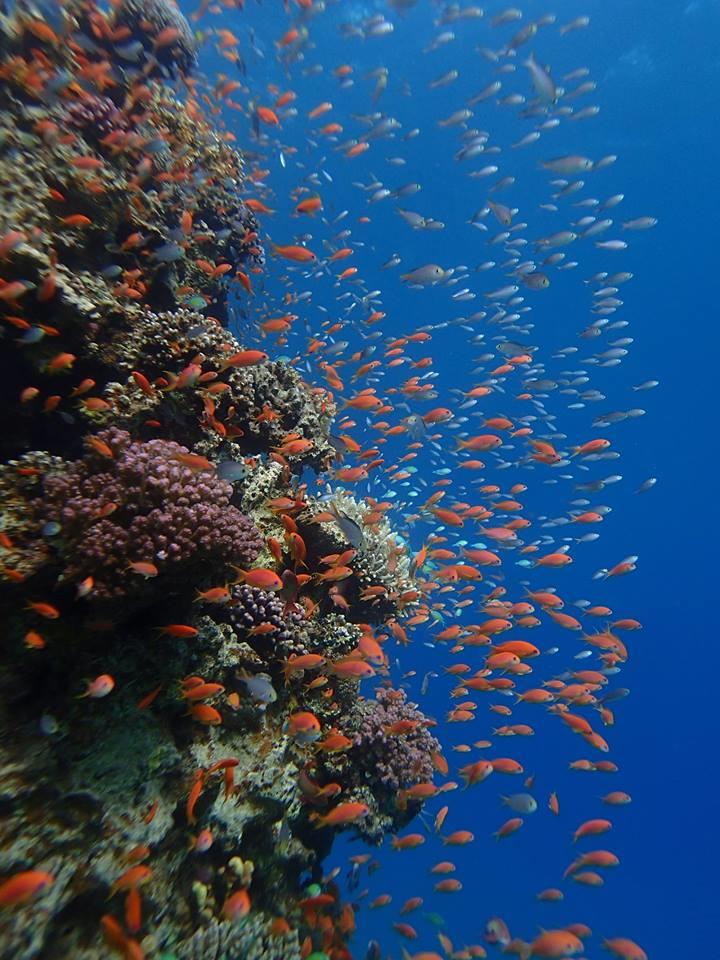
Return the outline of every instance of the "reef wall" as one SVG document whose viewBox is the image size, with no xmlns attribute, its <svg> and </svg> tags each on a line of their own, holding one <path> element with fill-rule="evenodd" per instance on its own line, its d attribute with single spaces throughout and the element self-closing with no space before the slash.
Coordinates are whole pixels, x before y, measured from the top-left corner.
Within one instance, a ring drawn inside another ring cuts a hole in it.
<svg viewBox="0 0 720 960">
<path fill-rule="evenodd" d="M 0 957 L 88 960 L 114 954 L 129 958 L 292 958 L 317 953 L 347 958 L 354 913 L 331 882 L 322 884 L 322 862 L 338 829 L 353 830 L 372 842 L 411 819 L 434 789 L 433 770 L 442 761 L 427 718 L 387 685 L 370 692 L 387 668 L 383 645 L 419 598 L 406 552 L 378 506 L 333 487 L 324 498 L 309 493 L 302 471 L 326 472 L 336 456 L 330 433 L 335 407 L 331 393 L 305 383 L 293 366 L 243 345 L 241 332 L 228 330 L 228 302 L 244 295 L 264 260 L 254 215 L 243 201 L 243 159 L 208 122 L 190 75 L 195 56 L 193 32 L 171 0 L 122 0 L 105 12 L 90 0 L 74 0 L 56 8 L 54 22 L 41 21 L 23 4 L 0 19 L 0 391 L 5 424 L 0 435 L 0 601 L 3 610 L 0 769 Z"/>
</svg>

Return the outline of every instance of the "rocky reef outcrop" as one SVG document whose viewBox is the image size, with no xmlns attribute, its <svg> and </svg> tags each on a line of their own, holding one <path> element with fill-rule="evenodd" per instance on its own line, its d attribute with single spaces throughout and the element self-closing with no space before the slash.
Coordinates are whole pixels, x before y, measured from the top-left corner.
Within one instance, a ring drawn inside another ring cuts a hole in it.
<svg viewBox="0 0 720 960">
<path fill-rule="evenodd" d="M 105 9 L 91 0 L 72 0 L 58 7 L 52 25 L 23 3 L 0 19 L 0 394 L 5 424 L 0 437 L 0 600 L 4 623 L 0 672 L 0 899 L 0 957 L 16 960 L 94 960 L 112 954 L 127 958 L 291 960 L 318 950 L 337 960 L 347 957 L 353 912 L 330 881 L 322 882 L 322 863 L 338 830 L 355 831 L 372 843 L 411 818 L 429 794 L 440 755 L 428 719 L 385 679 L 392 631 L 420 597 L 404 545 L 379 505 L 330 486 L 324 496 L 310 495 L 302 471 L 327 472 L 336 454 L 329 432 L 336 409 L 330 393 L 307 383 L 292 364 L 253 348 L 253 328 L 231 330 L 229 304 L 243 299 L 264 258 L 255 215 L 243 201 L 243 158 L 207 120 L 189 74 L 196 56 L 194 33 L 172 0 L 124 0 Z"/>
</svg>

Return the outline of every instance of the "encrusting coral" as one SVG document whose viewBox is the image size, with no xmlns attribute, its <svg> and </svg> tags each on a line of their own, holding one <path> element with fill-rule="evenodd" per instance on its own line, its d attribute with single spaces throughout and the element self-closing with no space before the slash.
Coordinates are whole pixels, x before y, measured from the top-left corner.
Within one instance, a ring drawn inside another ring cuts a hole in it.
<svg viewBox="0 0 720 960">
<path fill-rule="evenodd" d="M 244 342 L 245 330 L 229 330 L 232 304 L 248 294 L 264 260 L 255 214 L 244 201 L 243 157 L 206 118 L 196 88 L 186 80 L 197 55 L 194 32 L 172 0 L 122 0 L 108 9 L 92 0 L 69 0 L 55 11 L 64 42 L 55 43 L 23 3 L 0 20 L 0 322 L 5 333 L 0 354 L 0 400 L 8 414 L 0 442 L 0 601 L 7 612 L 0 683 L 1 722 L 12 732 L 1 744 L 0 880 L 31 870 L 47 878 L 37 896 L 0 916 L 0 958 L 98 960 L 112 953 L 129 958 L 294 960 L 314 949 L 347 960 L 353 912 L 320 867 L 337 829 L 354 830 L 373 842 L 417 812 L 419 801 L 404 802 L 403 791 L 432 779 L 438 747 L 422 714 L 391 689 L 364 700 L 359 691 L 388 671 L 385 645 L 420 598 L 403 542 L 385 517 L 389 505 L 347 495 L 336 485 L 325 498 L 310 495 L 304 470 L 328 471 L 338 454 L 330 430 L 336 407 L 330 391 L 308 385 L 291 360 L 274 359 Z M 121 58 L 133 68 L 108 72 L 107 62 Z M 363 817 L 341 816 L 354 800 Z"/>
</svg>

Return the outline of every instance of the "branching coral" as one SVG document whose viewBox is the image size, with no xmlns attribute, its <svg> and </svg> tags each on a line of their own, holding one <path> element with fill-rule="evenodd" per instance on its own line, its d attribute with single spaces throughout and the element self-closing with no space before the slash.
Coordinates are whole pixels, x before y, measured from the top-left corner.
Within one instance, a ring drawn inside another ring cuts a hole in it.
<svg viewBox="0 0 720 960">
<path fill-rule="evenodd" d="M 98 596 L 120 596 L 140 590 L 144 577 L 155 575 L 147 564 L 172 583 L 182 582 L 193 567 L 200 576 L 205 563 L 250 564 L 261 548 L 260 536 L 251 521 L 230 504 L 231 485 L 217 479 L 214 470 L 193 469 L 188 449 L 168 440 L 133 442 L 128 433 L 112 428 L 97 435 L 89 444 L 86 456 L 62 472 L 52 474 L 46 479 L 44 501 L 47 518 L 61 523 L 64 578 L 78 582 L 90 575 L 94 581 L 93 592 Z"/>
<path fill-rule="evenodd" d="M 434 773 L 433 754 L 441 749 L 439 743 L 427 730 L 428 718 L 407 700 L 404 692 L 390 689 L 379 689 L 375 701 L 369 700 L 359 706 L 359 728 L 354 735 L 354 745 L 351 761 L 353 769 L 363 771 L 365 780 L 379 786 L 390 795 L 415 783 L 431 781 Z"/>
<path fill-rule="evenodd" d="M 394 829 L 411 819 L 418 807 L 417 803 L 408 803 L 403 791 L 418 783 L 431 783 L 435 772 L 435 756 L 440 752 L 440 744 L 428 729 L 429 720 L 415 705 L 408 702 L 403 691 L 382 688 L 377 691 L 375 700 L 355 701 L 342 718 L 341 727 L 343 733 L 352 740 L 352 747 L 345 752 L 324 758 L 317 771 L 324 781 L 338 782 L 343 788 L 343 798 L 366 803 L 370 808 L 370 814 L 356 825 L 356 830 L 377 843 L 388 830 Z"/>
</svg>

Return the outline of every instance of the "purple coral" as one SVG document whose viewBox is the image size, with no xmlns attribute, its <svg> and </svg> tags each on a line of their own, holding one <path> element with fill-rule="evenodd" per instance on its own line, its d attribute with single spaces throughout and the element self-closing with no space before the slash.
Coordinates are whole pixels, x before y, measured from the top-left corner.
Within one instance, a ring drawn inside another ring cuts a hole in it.
<svg viewBox="0 0 720 960">
<path fill-rule="evenodd" d="M 440 744 L 427 729 L 427 717 L 412 704 L 408 703 L 404 692 L 390 689 L 379 689 L 375 701 L 369 701 L 362 705 L 362 717 L 358 731 L 355 735 L 352 762 L 364 771 L 366 782 L 382 784 L 388 790 L 393 792 L 419 782 L 428 782 L 432 780 L 434 770 L 432 754 L 440 750 Z M 388 734 L 385 730 L 400 721 L 410 721 L 417 724 L 410 732 L 400 736 Z"/>
<path fill-rule="evenodd" d="M 211 573 L 211 563 L 222 567 L 216 577 L 223 575 L 222 566 L 233 563 L 245 566 L 254 560 L 262 547 L 262 538 L 251 520 L 230 504 L 232 485 L 217 478 L 214 470 L 195 471 L 178 459 L 189 453 L 185 447 L 168 440 L 133 441 L 127 432 L 112 428 L 98 434 L 96 438 L 114 453 L 111 459 L 89 446 L 86 456 L 61 473 L 51 474 L 45 481 L 44 515 L 61 524 L 62 553 L 66 564 L 65 578 L 76 581 L 93 576 L 95 597 L 119 597 L 134 591 L 145 581 L 128 566 L 138 562 L 154 564 L 160 576 L 187 577 L 190 565 Z"/>
<path fill-rule="evenodd" d="M 291 652 L 300 653 L 303 649 L 298 646 L 298 629 L 305 620 L 300 608 L 293 609 L 290 605 L 286 606 L 283 601 L 274 594 L 246 585 L 235 585 L 232 589 L 232 603 L 226 608 L 228 617 L 234 629 L 243 634 L 253 628 L 266 624 L 272 625 L 275 630 L 266 634 L 261 633 L 254 635 L 254 645 L 266 646 L 271 644 L 276 654 L 286 656 Z"/>
<path fill-rule="evenodd" d="M 70 126 L 81 130 L 86 134 L 99 139 L 109 134 L 115 129 L 120 129 L 126 127 L 126 118 L 109 97 L 99 95 L 89 94 L 82 100 L 68 104 L 65 108 L 64 115 L 65 122 Z"/>
</svg>

